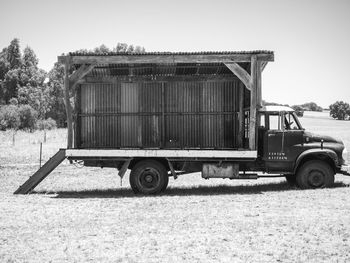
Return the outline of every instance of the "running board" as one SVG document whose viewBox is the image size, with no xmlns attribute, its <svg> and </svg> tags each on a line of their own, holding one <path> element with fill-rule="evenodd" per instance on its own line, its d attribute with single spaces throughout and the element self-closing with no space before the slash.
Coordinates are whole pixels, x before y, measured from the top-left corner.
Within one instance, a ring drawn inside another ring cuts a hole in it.
<svg viewBox="0 0 350 263">
<path fill-rule="evenodd" d="M 61 149 L 51 158 L 36 172 L 21 186 L 13 193 L 15 194 L 28 194 L 56 168 L 66 157 L 66 149 Z"/>
</svg>

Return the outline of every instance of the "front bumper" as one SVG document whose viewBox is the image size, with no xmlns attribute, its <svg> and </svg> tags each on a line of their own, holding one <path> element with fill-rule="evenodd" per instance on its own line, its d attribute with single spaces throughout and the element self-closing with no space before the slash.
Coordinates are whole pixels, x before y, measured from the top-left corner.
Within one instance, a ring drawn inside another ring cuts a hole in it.
<svg viewBox="0 0 350 263">
<path fill-rule="evenodd" d="M 344 175 L 350 176 L 350 165 L 342 165 L 339 173 L 343 174 Z"/>
</svg>

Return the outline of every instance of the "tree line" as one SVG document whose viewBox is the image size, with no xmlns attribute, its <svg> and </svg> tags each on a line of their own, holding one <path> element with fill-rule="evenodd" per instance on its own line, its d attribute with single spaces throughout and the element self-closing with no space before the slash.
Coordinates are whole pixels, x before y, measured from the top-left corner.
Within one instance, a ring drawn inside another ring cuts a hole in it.
<svg viewBox="0 0 350 263">
<path fill-rule="evenodd" d="M 24 48 L 22 55 L 19 39 L 15 38 L 11 42 L 8 47 L 3 48 L 0 54 L 0 130 L 13 129 L 26 129 L 30 130 L 39 129 L 49 129 L 55 127 L 66 127 L 66 116 L 63 91 L 64 85 L 63 81 L 64 77 L 64 68 L 60 63 L 56 62 L 51 70 L 48 72 L 38 67 L 39 60 L 33 49 L 28 46 Z M 97 53 L 120 52 L 145 52 L 144 48 L 139 46 L 129 45 L 125 43 L 118 43 L 114 48 L 110 49 L 104 44 L 91 50 L 81 49 L 76 52 L 92 52 Z"/>
<path fill-rule="evenodd" d="M 340 120 L 349 120 L 350 118 L 350 104 L 343 101 L 336 101 L 336 102 L 332 104 L 329 106 L 330 116 L 335 119 Z M 314 102 L 310 102 L 299 105 L 294 105 L 290 106 L 287 104 L 282 104 L 271 102 L 267 102 L 263 100 L 263 105 L 266 106 L 270 105 L 281 106 L 287 106 L 293 108 L 298 116 L 302 117 L 304 113 L 304 111 L 314 111 L 321 112 L 325 109 L 318 105 Z"/>
</svg>

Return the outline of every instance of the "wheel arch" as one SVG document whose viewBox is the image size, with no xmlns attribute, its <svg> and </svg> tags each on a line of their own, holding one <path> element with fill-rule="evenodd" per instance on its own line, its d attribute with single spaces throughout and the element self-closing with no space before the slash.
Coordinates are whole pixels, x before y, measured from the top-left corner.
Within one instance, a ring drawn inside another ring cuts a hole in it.
<svg viewBox="0 0 350 263">
<path fill-rule="evenodd" d="M 129 166 L 127 167 L 130 169 L 134 169 L 132 168 L 140 162 L 143 161 L 156 161 L 162 164 L 166 169 L 168 171 L 170 170 L 168 162 L 169 161 L 165 158 L 150 158 L 136 157 L 138 158 L 133 158 L 130 162 Z"/>
<path fill-rule="evenodd" d="M 326 163 L 331 167 L 335 174 L 336 170 L 336 167 L 338 162 L 338 158 L 336 153 L 332 150 L 328 149 L 311 149 L 305 151 L 301 154 L 298 157 L 295 164 L 294 169 L 294 174 L 296 174 L 299 168 L 305 163 L 312 160 L 317 160 L 322 161 Z"/>
</svg>

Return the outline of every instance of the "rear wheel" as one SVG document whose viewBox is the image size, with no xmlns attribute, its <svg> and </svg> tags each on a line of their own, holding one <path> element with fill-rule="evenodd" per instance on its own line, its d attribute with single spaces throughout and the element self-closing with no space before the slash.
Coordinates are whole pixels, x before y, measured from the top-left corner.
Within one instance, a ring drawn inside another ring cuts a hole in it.
<svg viewBox="0 0 350 263">
<path fill-rule="evenodd" d="M 151 194 L 156 194 L 161 192 L 165 190 L 168 184 L 168 175 L 165 167 L 160 162 L 153 160 L 146 160 L 138 163 L 134 166 L 130 174 L 130 185 L 134 193 Z"/>
<path fill-rule="evenodd" d="M 332 168 L 327 163 L 320 161 L 309 161 L 302 165 L 297 173 L 296 180 L 298 186 L 303 189 L 312 188 L 322 188 L 331 186 L 334 182 L 334 172 Z"/>
</svg>

